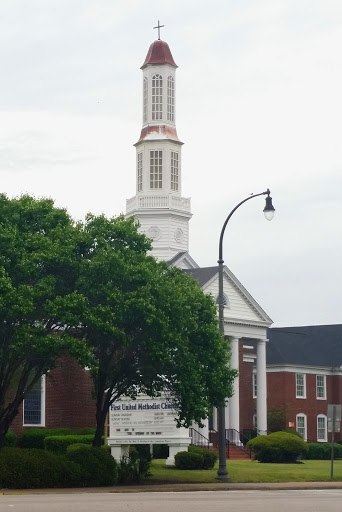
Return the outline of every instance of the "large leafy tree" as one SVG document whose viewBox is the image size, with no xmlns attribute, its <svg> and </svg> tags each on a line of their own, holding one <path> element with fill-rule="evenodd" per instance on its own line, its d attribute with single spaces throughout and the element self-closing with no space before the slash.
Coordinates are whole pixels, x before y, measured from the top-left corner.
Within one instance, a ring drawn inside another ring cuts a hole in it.
<svg viewBox="0 0 342 512">
<path fill-rule="evenodd" d="M 0 448 L 2 447 L 5 434 L 17 413 L 25 395 L 43 375 L 54 366 L 59 355 L 66 349 L 81 361 L 87 361 L 87 351 L 82 340 L 68 335 L 68 330 L 63 327 L 61 332 L 59 319 L 50 314 L 55 300 L 71 293 L 74 289 L 79 267 L 81 231 L 72 221 L 64 209 L 55 208 L 52 200 L 46 199 L 38 200 L 25 196 L 11 200 L 4 195 L 0 195 Z"/>
<path fill-rule="evenodd" d="M 93 353 L 95 364 L 92 368 L 96 398 L 96 413 L 97 429 L 93 444 L 99 446 L 109 406 L 122 395 L 134 396 L 142 391 L 152 396 L 162 390 L 170 392 L 178 405 L 179 423 L 187 425 L 193 420 L 198 421 L 207 416 L 212 405 L 223 405 L 225 397 L 231 396 L 235 371 L 228 368 L 229 352 L 218 329 L 215 306 L 211 297 L 203 293 L 196 281 L 178 269 L 169 267 L 148 255 L 151 243 L 139 232 L 133 219 L 96 217 L 89 215 L 84 224 L 80 263 L 74 293 L 56 299 L 51 306 L 52 315 L 71 327 L 77 327 Z"/>
</svg>

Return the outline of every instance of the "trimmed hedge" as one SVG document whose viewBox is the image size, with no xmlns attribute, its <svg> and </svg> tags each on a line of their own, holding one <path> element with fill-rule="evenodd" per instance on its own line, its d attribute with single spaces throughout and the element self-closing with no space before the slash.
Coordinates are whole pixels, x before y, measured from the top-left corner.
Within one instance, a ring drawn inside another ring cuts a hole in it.
<svg viewBox="0 0 342 512">
<path fill-rule="evenodd" d="M 41 449 L 3 448 L 0 453 L 0 488 L 15 488 L 19 489 L 32 488 L 74 487 L 81 485 L 81 466 L 71 461 L 66 460 L 66 458 Z"/>
<path fill-rule="evenodd" d="M 21 437 L 20 442 L 20 446 L 24 448 L 37 448 L 44 449 L 44 442 L 45 438 L 50 436 L 73 435 L 95 435 L 95 428 L 89 427 L 84 428 L 71 429 L 69 428 L 55 428 L 51 429 L 43 428 L 34 428 L 24 431 Z"/>
<path fill-rule="evenodd" d="M 315 460 L 331 460 L 331 443 L 308 443 L 308 451 L 305 456 L 306 459 Z M 334 459 L 342 458 L 342 445 L 334 443 Z"/>
<path fill-rule="evenodd" d="M 15 446 L 17 441 L 17 437 L 15 433 L 13 431 L 9 430 L 8 431 L 5 436 L 3 446 L 6 447 L 13 447 Z"/>
<path fill-rule="evenodd" d="M 263 463 L 293 463 L 306 454 L 308 450 L 308 446 L 303 439 L 291 433 L 285 432 L 277 432 L 264 436 L 259 436 L 249 441 L 247 445 L 255 455 L 256 459 Z"/>
<path fill-rule="evenodd" d="M 57 436 L 64 435 L 72 433 L 71 429 L 65 428 L 56 428 L 52 429 L 38 428 L 33 428 L 23 432 L 20 441 L 20 446 L 23 448 L 33 448 L 44 449 L 44 441 L 46 437 L 51 436 Z"/>
<path fill-rule="evenodd" d="M 207 449 L 194 446 L 189 446 L 189 451 L 179 452 L 175 456 L 175 465 L 177 469 L 187 470 L 192 469 L 212 469 L 217 461 L 217 455 Z"/>
<path fill-rule="evenodd" d="M 91 446 L 83 444 L 77 444 L 68 446 L 66 457 L 67 460 L 78 464 L 81 468 L 81 481 L 83 486 L 105 486 L 114 485 L 118 480 L 118 468 L 115 461 L 107 447 L 94 448 Z"/>
<path fill-rule="evenodd" d="M 46 437 L 44 441 L 44 445 L 46 450 L 59 454 L 65 454 L 67 451 L 67 449 L 70 445 L 75 444 L 91 445 L 95 436 L 91 434 L 89 435 L 58 435 Z M 103 438 L 102 441 L 103 444 Z"/>
</svg>

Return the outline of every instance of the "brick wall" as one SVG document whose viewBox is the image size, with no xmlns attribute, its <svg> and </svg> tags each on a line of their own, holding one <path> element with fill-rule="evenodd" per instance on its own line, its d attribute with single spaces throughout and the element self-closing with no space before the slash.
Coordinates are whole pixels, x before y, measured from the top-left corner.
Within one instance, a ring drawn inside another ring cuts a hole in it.
<svg viewBox="0 0 342 512">
<path fill-rule="evenodd" d="M 317 417 L 319 414 L 326 415 L 328 404 L 336 404 L 341 403 L 342 377 L 326 375 L 326 400 L 317 399 L 316 394 L 316 374 L 306 373 L 306 394 L 306 398 L 296 398 L 296 372 L 267 372 L 267 389 L 268 387 L 267 399 L 268 411 L 272 408 L 285 410 L 286 426 L 288 427 L 290 421 L 296 426 L 296 414 L 305 414 L 307 418 L 307 437 L 308 441 L 317 441 Z M 336 440 L 341 439 L 341 434 L 336 434 Z M 329 434 L 328 441 L 332 437 Z M 302 373 L 306 372 L 303 368 Z"/>
<path fill-rule="evenodd" d="M 87 370 L 79 366 L 75 360 L 65 356 L 60 358 L 58 362 L 57 367 L 46 375 L 45 412 L 45 427 L 49 428 L 64 427 L 68 428 L 89 427 L 95 427 L 95 401 L 92 396 L 92 381 Z M 23 427 L 23 409 L 21 405 L 19 413 L 10 427 L 18 436 L 26 428 L 33 428 L 31 427 Z"/>
</svg>

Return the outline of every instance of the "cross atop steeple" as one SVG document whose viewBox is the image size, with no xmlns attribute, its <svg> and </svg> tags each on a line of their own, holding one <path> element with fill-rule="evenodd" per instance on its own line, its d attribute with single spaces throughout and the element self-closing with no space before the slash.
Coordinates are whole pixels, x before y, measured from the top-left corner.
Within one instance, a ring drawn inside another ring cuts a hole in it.
<svg viewBox="0 0 342 512">
<path fill-rule="evenodd" d="M 160 28 L 164 27 L 164 25 L 160 25 L 159 19 L 158 21 L 158 25 L 155 27 L 152 28 L 157 29 L 158 29 L 158 40 L 160 40 Z"/>
</svg>

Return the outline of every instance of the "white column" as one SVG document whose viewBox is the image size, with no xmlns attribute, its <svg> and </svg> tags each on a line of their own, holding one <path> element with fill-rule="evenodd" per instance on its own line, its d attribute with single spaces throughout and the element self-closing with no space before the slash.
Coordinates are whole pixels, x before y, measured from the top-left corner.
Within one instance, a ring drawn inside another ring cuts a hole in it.
<svg viewBox="0 0 342 512">
<path fill-rule="evenodd" d="M 209 439 L 209 422 L 207 417 L 206 419 L 202 419 L 203 428 L 202 426 L 201 428 L 198 424 L 194 424 L 194 428 L 206 439 Z"/>
<path fill-rule="evenodd" d="M 258 435 L 263 435 L 267 434 L 267 398 L 266 375 L 266 340 L 259 339 L 257 342 L 257 355 L 256 364 L 257 386 L 256 412 L 257 416 L 257 427 Z"/>
<path fill-rule="evenodd" d="M 229 415 L 228 428 L 234 429 L 234 433 L 230 440 L 238 444 L 240 441 L 240 436 L 236 433 L 240 431 L 239 415 L 240 417 L 239 406 L 239 376 L 237 376 L 234 381 L 233 386 L 233 396 L 229 400 L 228 406 L 229 410 Z M 231 355 L 230 364 L 230 368 L 239 370 L 239 339 L 233 336 L 230 340 Z"/>
</svg>

